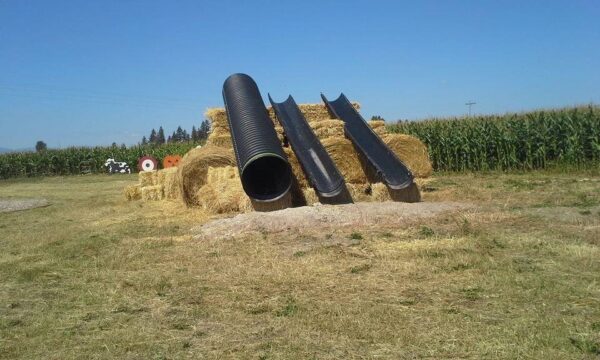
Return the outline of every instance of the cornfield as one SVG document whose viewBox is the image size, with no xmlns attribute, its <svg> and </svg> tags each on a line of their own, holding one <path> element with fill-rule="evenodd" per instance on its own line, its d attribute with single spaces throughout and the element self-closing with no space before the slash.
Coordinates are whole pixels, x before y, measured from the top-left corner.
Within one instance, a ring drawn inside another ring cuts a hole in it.
<svg viewBox="0 0 600 360">
<path fill-rule="evenodd" d="M 554 164 L 581 165 L 600 162 L 600 107 L 591 105 L 586 107 L 578 107 L 493 116 L 478 116 L 466 118 L 442 119 L 432 119 L 421 121 L 401 122 L 389 126 L 389 131 L 412 135 L 417 137 L 427 144 L 434 169 L 438 171 L 491 170 L 526 169 L 544 168 Z"/>
<path fill-rule="evenodd" d="M 79 174 L 83 172 L 102 172 L 107 170 L 103 167 L 107 158 L 113 158 L 117 161 L 126 161 L 132 171 L 137 171 L 138 158 L 145 155 L 153 156 L 160 162 L 166 155 L 183 155 L 199 144 L 192 142 L 183 142 L 181 143 L 172 143 L 161 145 L 137 145 L 129 147 L 120 146 L 106 147 L 73 147 L 62 149 L 50 149 L 40 152 L 25 152 L 0 154 L 0 178 L 8 178 L 13 177 Z"/>
</svg>

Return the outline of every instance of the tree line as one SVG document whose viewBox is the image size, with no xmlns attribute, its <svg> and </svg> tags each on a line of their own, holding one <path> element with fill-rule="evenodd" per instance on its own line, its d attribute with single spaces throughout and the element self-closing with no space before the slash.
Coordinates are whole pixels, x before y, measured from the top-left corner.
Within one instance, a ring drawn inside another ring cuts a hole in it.
<svg viewBox="0 0 600 360">
<path fill-rule="evenodd" d="M 199 128 L 192 126 L 191 134 L 180 126 L 170 135 L 166 136 L 162 126 L 159 127 L 158 131 L 153 128 L 150 133 L 149 137 L 144 136 L 141 141 L 141 145 L 153 144 L 158 145 L 169 143 L 178 143 L 190 141 L 195 142 L 206 140 L 210 132 L 210 123 L 208 120 L 204 120 L 201 124 Z"/>
</svg>

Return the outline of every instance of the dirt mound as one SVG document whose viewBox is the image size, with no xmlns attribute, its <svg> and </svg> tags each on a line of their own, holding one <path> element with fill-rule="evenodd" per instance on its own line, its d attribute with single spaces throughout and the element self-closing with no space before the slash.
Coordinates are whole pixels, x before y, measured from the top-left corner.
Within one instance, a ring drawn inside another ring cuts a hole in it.
<svg viewBox="0 0 600 360">
<path fill-rule="evenodd" d="M 288 231 L 308 232 L 312 230 L 321 232 L 330 228 L 343 228 L 379 226 L 398 226 L 420 218 L 433 217 L 443 212 L 469 208 L 468 204 L 448 202 L 428 203 L 411 203 L 383 202 L 381 203 L 361 203 L 331 206 L 323 205 L 292 208 L 266 213 L 251 212 L 226 219 L 217 219 L 192 229 L 195 239 L 222 239 L 240 237 L 250 234 L 276 233 Z"/>
</svg>

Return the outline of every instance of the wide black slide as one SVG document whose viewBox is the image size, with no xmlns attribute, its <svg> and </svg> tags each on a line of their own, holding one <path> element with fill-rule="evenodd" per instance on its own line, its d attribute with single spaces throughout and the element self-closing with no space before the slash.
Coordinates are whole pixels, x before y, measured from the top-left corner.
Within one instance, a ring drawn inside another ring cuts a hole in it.
<svg viewBox="0 0 600 360">
<path fill-rule="evenodd" d="M 244 191 L 254 202 L 265 203 L 276 203 L 288 194 L 292 184 L 292 176 L 291 169 L 268 114 L 257 85 L 251 77 L 245 74 L 233 74 L 226 79 L 223 86 L 223 97 L 228 120 L 235 154 Z"/>
<path fill-rule="evenodd" d="M 329 111 L 332 116 L 345 122 L 345 134 L 352 142 L 357 150 L 366 162 L 374 171 L 376 178 L 386 184 L 389 189 L 393 191 L 397 191 L 406 190 L 412 194 L 416 189 L 413 179 L 413 175 L 406 166 L 393 152 L 371 128 L 353 106 L 343 93 L 335 100 L 330 102 L 322 93 L 321 96 Z M 404 196 L 406 201 L 419 201 L 414 195 L 408 197 Z"/>
<path fill-rule="evenodd" d="M 277 118 L 283 127 L 287 138 L 308 180 L 318 196 L 321 203 L 328 204 L 333 204 L 350 203 L 352 200 L 345 185 L 344 179 L 337 168 L 335 164 L 311 128 L 291 95 L 284 102 L 278 103 L 274 102 L 269 93 L 269 99 L 274 109 Z"/>
</svg>

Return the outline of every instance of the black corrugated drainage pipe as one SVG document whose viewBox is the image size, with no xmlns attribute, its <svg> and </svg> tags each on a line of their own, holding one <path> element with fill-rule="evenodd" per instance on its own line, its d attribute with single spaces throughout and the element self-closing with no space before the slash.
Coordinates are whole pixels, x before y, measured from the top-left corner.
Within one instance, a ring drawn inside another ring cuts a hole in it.
<svg viewBox="0 0 600 360">
<path fill-rule="evenodd" d="M 291 169 L 286 156 L 282 148 L 257 86 L 253 79 L 245 74 L 233 74 L 226 79 L 223 86 L 223 96 L 233 144 L 243 188 L 245 192 L 252 200 L 260 202 L 274 202 L 288 194 L 292 184 L 292 176 Z"/>
</svg>

